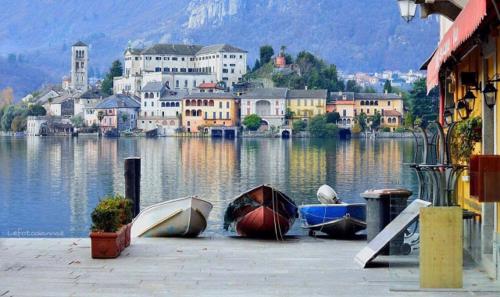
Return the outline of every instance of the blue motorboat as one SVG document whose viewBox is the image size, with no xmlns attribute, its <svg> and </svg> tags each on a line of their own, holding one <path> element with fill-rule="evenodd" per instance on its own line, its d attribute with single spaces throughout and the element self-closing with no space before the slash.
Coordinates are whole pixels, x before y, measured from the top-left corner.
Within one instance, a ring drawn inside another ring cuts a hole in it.
<svg viewBox="0 0 500 297">
<path fill-rule="evenodd" d="M 303 205 L 299 207 L 299 213 L 303 223 L 303 227 L 310 230 L 310 235 L 314 235 L 316 231 L 322 232 L 333 237 L 351 237 L 360 231 L 366 228 L 366 205 L 363 203 L 344 203 L 342 202 L 337 204 L 321 204 Z"/>
</svg>

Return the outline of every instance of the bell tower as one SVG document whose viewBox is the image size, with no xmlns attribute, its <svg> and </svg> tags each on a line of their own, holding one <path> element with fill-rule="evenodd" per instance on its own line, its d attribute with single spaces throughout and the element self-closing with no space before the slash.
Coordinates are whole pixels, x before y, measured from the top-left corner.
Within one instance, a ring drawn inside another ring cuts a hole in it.
<svg viewBox="0 0 500 297">
<path fill-rule="evenodd" d="M 79 41 L 72 46 L 72 53 L 71 76 L 71 89 L 75 90 L 86 91 L 88 88 L 88 45 L 80 41 Z"/>
</svg>

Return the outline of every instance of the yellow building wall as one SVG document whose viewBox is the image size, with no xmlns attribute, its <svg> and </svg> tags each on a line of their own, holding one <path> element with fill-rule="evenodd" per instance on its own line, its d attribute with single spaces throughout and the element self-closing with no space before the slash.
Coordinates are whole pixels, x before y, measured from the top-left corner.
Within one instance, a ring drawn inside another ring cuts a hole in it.
<svg viewBox="0 0 500 297">
<path fill-rule="evenodd" d="M 312 118 L 313 116 L 325 114 L 326 110 L 326 99 L 310 98 L 299 98 L 297 99 L 292 99 L 288 100 L 288 107 L 290 111 L 294 113 L 294 118 Z"/>
<path fill-rule="evenodd" d="M 364 100 L 356 99 L 354 108 L 356 109 L 359 115 L 362 111 L 368 115 L 374 115 L 376 111 L 377 112 L 382 113 L 382 110 L 395 110 L 399 112 L 403 115 L 404 113 L 404 106 L 402 98 L 397 100 L 395 99 L 388 100 L 384 99 L 378 99 L 378 105 L 370 105 L 372 106 L 361 105 L 361 101 L 366 101 Z"/>
<path fill-rule="evenodd" d="M 239 104 L 237 100 L 231 99 L 209 99 L 215 101 L 213 106 L 186 106 L 186 100 L 183 100 L 182 125 L 185 129 L 190 128 L 190 132 L 201 132 L 197 130 L 199 126 L 236 126 L 238 121 L 238 112 Z M 201 110 L 201 116 L 186 116 L 186 110 Z M 219 117 L 222 111 L 222 119 Z M 215 111 L 215 118 L 212 116 Z M 229 118 L 226 116 L 229 111 Z M 229 108 L 226 106 L 229 102 Z"/>
<path fill-rule="evenodd" d="M 458 101 L 462 99 L 466 92 L 465 87 L 461 85 L 460 76 L 460 72 L 476 72 L 478 75 L 478 79 L 481 85 L 482 76 L 480 75 L 482 72 L 482 58 L 479 49 L 477 48 L 467 56 L 458 66 L 455 73 L 455 77 L 457 78 L 457 83 L 454 100 L 456 105 Z M 477 200 L 470 197 L 470 183 L 468 179 L 462 177 L 468 176 L 468 172 L 464 172 L 458 181 L 458 187 L 457 192 L 458 204 L 462 206 L 463 208 L 477 213 L 481 213 L 481 204 Z M 474 104 L 473 110 L 470 115 L 469 118 L 482 115 L 481 102 L 481 98 L 482 94 L 478 90 L 473 90 L 473 92 L 476 97 Z M 474 154 L 481 154 L 481 144 L 477 143 Z M 456 111 L 454 117 L 457 122 L 462 120 Z"/>
</svg>

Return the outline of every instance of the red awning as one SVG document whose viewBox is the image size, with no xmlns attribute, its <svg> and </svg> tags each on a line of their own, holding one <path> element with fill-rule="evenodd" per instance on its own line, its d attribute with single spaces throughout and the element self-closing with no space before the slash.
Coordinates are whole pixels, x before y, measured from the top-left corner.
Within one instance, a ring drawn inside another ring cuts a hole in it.
<svg viewBox="0 0 500 297">
<path fill-rule="evenodd" d="M 471 36 L 481 23 L 487 13 L 486 4 L 486 0 L 470 0 L 455 20 L 453 24 L 440 42 L 438 47 L 427 68 L 427 90 L 429 91 L 439 84 L 439 73 L 441 66 L 461 44 L 471 37 Z"/>
</svg>

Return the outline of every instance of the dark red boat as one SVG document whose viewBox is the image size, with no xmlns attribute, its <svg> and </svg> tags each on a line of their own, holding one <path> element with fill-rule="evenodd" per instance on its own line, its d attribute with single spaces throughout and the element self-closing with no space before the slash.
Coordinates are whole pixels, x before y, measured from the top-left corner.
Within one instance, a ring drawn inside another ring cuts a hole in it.
<svg viewBox="0 0 500 297">
<path fill-rule="evenodd" d="M 261 185 L 246 192 L 240 195 L 227 207 L 224 220 L 224 227 L 227 231 L 231 227 L 241 236 L 260 238 L 271 238 L 282 239 L 293 224 L 297 215 L 297 206 L 288 196 L 268 185 Z"/>
</svg>

